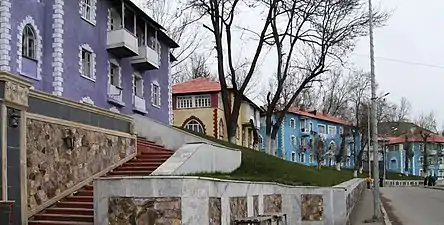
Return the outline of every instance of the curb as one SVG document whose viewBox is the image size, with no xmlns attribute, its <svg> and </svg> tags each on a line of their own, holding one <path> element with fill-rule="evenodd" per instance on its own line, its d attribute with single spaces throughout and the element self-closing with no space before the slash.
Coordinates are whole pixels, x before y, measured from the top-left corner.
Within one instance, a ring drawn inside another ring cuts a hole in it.
<svg viewBox="0 0 444 225">
<path fill-rule="evenodd" d="M 383 218 L 383 221 L 385 225 L 392 225 L 392 224 L 389 218 L 388 217 L 387 211 L 385 209 L 382 203 L 383 202 L 380 202 L 380 206 Z"/>
<path fill-rule="evenodd" d="M 429 189 L 440 190 L 444 191 L 444 187 L 439 187 L 427 186 L 423 188 Z"/>
</svg>

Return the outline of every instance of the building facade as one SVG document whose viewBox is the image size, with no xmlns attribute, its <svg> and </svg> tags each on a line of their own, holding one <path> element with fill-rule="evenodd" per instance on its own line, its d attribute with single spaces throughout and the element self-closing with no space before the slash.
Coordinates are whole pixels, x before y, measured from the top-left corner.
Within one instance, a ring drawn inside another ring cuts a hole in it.
<svg viewBox="0 0 444 225">
<path fill-rule="evenodd" d="M 228 141 L 225 117 L 224 116 L 224 109 L 222 101 L 221 88 L 219 83 L 206 78 L 197 78 L 173 86 L 173 99 L 174 125 L 180 127 L 188 129 L 192 131 L 205 134 L 220 139 Z M 263 143 L 262 138 L 259 133 L 260 123 L 260 112 L 263 110 L 245 96 L 242 102 L 237 123 L 236 136 L 236 140 L 237 144 L 243 146 L 251 148 L 256 148 Z M 233 93 L 229 90 L 231 98 L 230 105 L 234 98 Z"/>
<path fill-rule="evenodd" d="M 353 159 L 353 148 L 356 147 L 358 153 L 360 148 L 359 137 L 355 146 L 350 130 L 351 128 L 344 120 L 316 111 L 307 111 L 294 108 L 291 108 L 285 116 L 277 136 L 276 150 L 275 155 L 286 160 L 310 166 L 319 165 L 314 155 L 313 144 L 316 135 L 319 135 L 324 144 L 323 159 L 320 163 L 324 166 L 334 166 L 336 163 L 335 156 L 339 151 L 342 139 L 345 138 L 346 145 L 341 167 L 353 168 L 354 164 Z M 261 127 L 261 134 L 265 137 L 265 127 Z"/>
<path fill-rule="evenodd" d="M 394 137 L 388 138 L 387 144 L 385 146 L 386 153 L 385 164 L 387 171 L 389 171 L 419 176 L 430 175 L 437 176 L 439 180 L 444 180 L 444 137 L 436 135 L 430 136 L 427 141 L 427 162 L 424 162 L 424 143 L 419 136 L 413 137 L 409 137 L 406 142 L 405 137 Z M 406 167 L 406 153 L 405 149 L 407 144 L 410 145 L 413 152 L 413 157 L 408 160 L 408 164 Z M 426 171 L 424 171 L 424 166 L 426 167 Z"/>
<path fill-rule="evenodd" d="M 140 113 L 167 124 L 172 120 L 170 63 L 173 59 L 169 50 L 179 46 L 164 31 L 163 27 L 153 20 L 129 0 L 114 0 L 110 1 L 88 0 L 0 0 L 0 70 L 25 77 L 32 82 L 33 88 L 59 96 L 127 114 Z"/>
</svg>

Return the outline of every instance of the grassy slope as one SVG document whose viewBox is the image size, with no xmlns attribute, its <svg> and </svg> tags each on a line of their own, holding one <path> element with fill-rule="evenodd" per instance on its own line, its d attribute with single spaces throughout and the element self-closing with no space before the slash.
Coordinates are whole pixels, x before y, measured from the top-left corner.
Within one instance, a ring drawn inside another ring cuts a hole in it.
<svg viewBox="0 0 444 225">
<path fill-rule="evenodd" d="M 242 162 L 240 168 L 229 174 L 215 173 L 207 174 L 209 173 L 192 174 L 204 177 L 209 177 L 225 179 L 274 182 L 292 185 L 315 186 L 333 186 L 353 178 L 353 170 L 343 169 L 340 172 L 331 167 L 323 167 L 320 171 L 315 167 L 311 167 L 288 161 L 257 151 L 230 143 L 205 135 L 193 133 L 194 134 L 225 146 L 238 149 L 242 151 Z M 387 176 L 389 180 L 395 177 L 398 179 L 403 179 L 404 177 L 394 173 L 388 173 Z M 414 179 L 414 176 L 410 176 L 406 179 Z"/>
</svg>

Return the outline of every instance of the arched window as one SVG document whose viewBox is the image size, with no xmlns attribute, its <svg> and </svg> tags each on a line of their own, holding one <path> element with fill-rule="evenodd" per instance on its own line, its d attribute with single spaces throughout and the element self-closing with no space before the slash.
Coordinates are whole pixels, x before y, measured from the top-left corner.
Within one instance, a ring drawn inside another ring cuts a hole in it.
<svg viewBox="0 0 444 225">
<path fill-rule="evenodd" d="M 27 24 L 24 28 L 22 36 L 22 56 L 25 57 L 33 59 L 36 59 L 36 42 L 37 44 L 35 32 L 33 28 L 30 24 Z"/>
<path fill-rule="evenodd" d="M 193 119 L 189 121 L 184 127 L 185 128 L 192 131 L 199 133 L 204 133 L 204 130 L 202 124 L 201 124 L 197 121 Z"/>
<path fill-rule="evenodd" d="M 219 121 L 219 127 L 218 131 L 220 139 L 221 138 L 223 138 L 224 134 L 224 126 L 223 121 L 221 118 Z"/>
</svg>

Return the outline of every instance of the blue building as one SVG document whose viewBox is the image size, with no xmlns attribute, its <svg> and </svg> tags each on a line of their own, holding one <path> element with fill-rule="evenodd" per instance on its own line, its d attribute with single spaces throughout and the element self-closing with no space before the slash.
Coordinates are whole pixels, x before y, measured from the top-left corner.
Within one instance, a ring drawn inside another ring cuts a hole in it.
<svg viewBox="0 0 444 225">
<path fill-rule="evenodd" d="M 402 173 L 406 173 L 419 176 L 426 175 L 436 175 L 439 180 L 444 180 L 444 137 L 436 135 L 428 138 L 427 147 L 427 156 L 426 171 L 423 170 L 424 162 L 424 144 L 420 137 L 409 137 L 407 141 L 406 141 L 405 137 L 395 137 L 387 138 L 385 163 L 387 171 Z M 405 166 L 405 158 L 406 156 L 405 145 L 410 144 L 413 151 L 413 157 L 409 160 L 408 167 Z"/>
<path fill-rule="evenodd" d="M 353 146 L 360 150 L 359 140 L 358 136 L 356 146 L 354 143 L 351 131 L 352 127 L 346 122 L 339 118 L 331 116 L 321 112 L 315 111 L 303 111 L 292 107 L 287 113 L 278 133 L 277 137 L 276 150 L 275 155 L 286 160 L 311 166 L 316 166 L 318 163 L 314 156 L 312 148 L 316 133 L 322 138 L 325 147 L 323 160 L 321 163 L 322 166 L 334 166 L 336 163 L 335 156 L 339 151 L 343 135 L 346 142 L 346 151 L 340 167 L 353 168 L 354 164 L 353 159 Z M 262 136 L 265 136 L 265 129 L 263 126 L 261 129 Z"/>
</svg>

